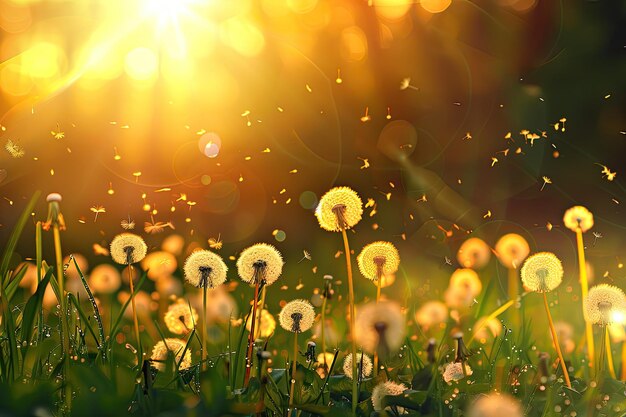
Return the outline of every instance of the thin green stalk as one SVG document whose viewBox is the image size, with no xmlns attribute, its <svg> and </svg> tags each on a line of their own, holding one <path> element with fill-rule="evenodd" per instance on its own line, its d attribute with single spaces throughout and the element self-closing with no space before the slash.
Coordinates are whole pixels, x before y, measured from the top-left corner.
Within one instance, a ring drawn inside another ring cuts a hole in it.
<svg viewBox="0 0 626 417">
<path fill-rule="evenodd" d="M 59 297 L 61 329 L 61 339 L 63 351 L 62 357 L 64 372 L 64 389 L 61 391 L 63 395 L 67 414 L 71 409 L 71 404 L 72 396 L 71 387 L 69 382 L 70 356 L 70 334 L 67 320 L 68 316 L 68 312 L 66 308 L 65 293 L 65 281 L 62 260 L 62 254 L 60 234 L 60 228 L 58 223 L 54 222 L 52 226 L 54 243 L 57 278 L 59 286 Z"/>
<path fill-rule="evenodd" d="M 103 360 L 106 360 L 106 349 L 104 349 L 105 336 L 104 335 L 104 328 L 100 312 L 95 299 L 85 278 L 74 256 L 70 254 L 70 257 L 73 261 L 77 271 L 79 275 L 83 285 L 86 291 L 94 312 L 94 317 L 97 323 L 99 332 L 99 340 L 98 349 L 101 351 Z"/>
<path fill-rule="evenodd" d="M 357 370 L 356 356 L 357 348 L 356 350 L 355 329 L 355 301 L 353 285 L 353 281 L 352 268 L 349 244 L 345 227 L 342 227 L 341 229 L 344 246 L 346 261 L 348 280 L 349 291 L 350 317 L 350 329 L 352 361 L 352 375 L 357 375 Z M 357 381 L 354 377 L 352 380 L 352 413 L 355 414 L 358 402 L 358 390 Z"/>
<path fill-rule="evenodd" d="M 40 220 L 36 224 L 36 257 L 37 279 L 39 284 L 43 277 L 41 273 L 42 269 L 42 262 L 43 258 L 42 251 L 42 224 Z M 39 345 L 43 342 L 45 324 L 44 319 L 44 308 L 42 303 L 40 307 L 38 323 L 38 343 Z"/>
</svg>

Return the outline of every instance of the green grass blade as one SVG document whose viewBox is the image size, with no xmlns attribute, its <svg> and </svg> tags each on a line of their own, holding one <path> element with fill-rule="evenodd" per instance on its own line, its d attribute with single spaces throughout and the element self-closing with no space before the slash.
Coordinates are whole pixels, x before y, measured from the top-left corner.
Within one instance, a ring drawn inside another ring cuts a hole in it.
<svg viewBox="0 0 626 417">
<path fill-rule="evenodd" d="M 123 315 L 128 306 L 132 302 L 130 297 L 124 304 L 121 308 L 115 321 L 113 327 L 112 325 L 111 331 L 109 337 L 109 341 L 114 339 L 118 331 L 120 325 L 123 318 Z M 138 283 L 135 287 L 135 293 L 139 292 L 146 279 L 147 275 L 144 271 Z"/>
<path fill-rule="evenodd" d="M 25 306 L 22 314 L 21 333 L 21 340 L 26 343 L 21 350 L 23 358 L 26 356 L 33 332 L 35 319 L 41 307 L 43 300 L 44 294 L 52 275 L 52 269 L 49 269 L 43 279 L 38 284 L 36 292 L 30 297 Z"/>
<path fill-rule="evenodd" d="M 6 278 L 9 267 L 9 263 L 18 241 L 26 224 L 30 217 L 36 203 L 41 193 L 40 191 L 36 191 L 31 198 L 20 216 L 13 229 L 10 237 L 3 252 L 2 259 L 0 266 L 0 277 L 4 277 L 4 281 L 2 284 L 3 288 L 7 285 Z"/>
</svg>

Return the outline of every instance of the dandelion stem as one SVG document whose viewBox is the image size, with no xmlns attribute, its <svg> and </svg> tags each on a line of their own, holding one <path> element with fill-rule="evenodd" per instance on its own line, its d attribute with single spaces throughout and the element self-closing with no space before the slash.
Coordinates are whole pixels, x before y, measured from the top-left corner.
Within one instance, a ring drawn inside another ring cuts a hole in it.
<svg viewBox="0 0 626 417">
<path fill-rule="evenodd" d="M 201 321 L 202 327 L 202 335 L 201 356 L 202 363 L 201 367 L 201 371 L 205 369 L 206 362 L 207 348 L 206 349 L 207 341 L 207 283 L 205 279 L 205 284 L 202 288 L 203 294 L 203 300 L 202 298 L 203 303 L 202 307 L 203 307 L 203 317 Z"/>
<path fill-rule="evenodd" d="M 576 235 L 578 258 L 581 291 L 582 299 L 586 300 L 588 293 L 588 283 L 586 271 L 586 266 L 582 230 L 579 226 L 576 230 Z M 588 361 L 590 366 L 593 366 L 595 354 L 592 324 L 585 320 L 585 326 L 587 346 Z M 583 302 L 582 307 L 584 312 L 584 300 Z"/>
<path fill-rule="evenodd" d="M 321 320 L 320 324 L 321 328 L 321 336 L 322 352 L 324 368 L 325 371 L 328 372 L 328 366 L 326 356 L 325 330 L 325 326 L 326 324 L 325 319 L 326 309 L 327 297 L 325 294 L 322 301 L 321 312 Z"/>
<path fill-rule="evenodd" d="M 350 249 L 347 235 L 345 227 L 341 227 L 345 253 L 348 279 L 349 293 L 349 298 L 350 330 L 351 348 L 352 358 L 356 358 L 357 353 L 355 335 L 355 301 L 353 285 L 352 265 L 351 262 Z M 355 414 L 358 401 L 358 393 L 357 378 L 352 378 L 352 413 Z M 352 360 L 352 375 L 357 375 L 357 360 Z"/>
<path fill-rule="evenodd" d="M 509 300 L 512 300 L 516 305 L 519 295 L 519 280 L 518 273 L 517 269 L 509 268 L 508 271 L 508 290 Z M 519 327 L 519 311 L 516 311 L 516 309 L 513 309 L 511 315 L 512 327 Z"/>
<path fill-rule="evenodd" d="M 378 275 L 378 279 L 376 281 L 377 292 L 376 295 L 376 304 L 378 304 L 380 300 L 381 290 L 381 285 L 382 273 L 381 268 L 377 268 L 379 269 Z M 379 358 L 378 351 L 377 349 L 374 353 L 373 363 L 374 371 L 374 377 L 377 377 L 379 369 Z"/>
<path fill-rule="evenodd" d="M 142 362 L 142 350 L 140 337 L 138 320 L 135 299 L 135 293 L 134 289 L 132 267 L 129 262 L 127 265 L 130 287 L 131 295 L 130 293 L 132 309 L 134 325 L 135 335 L 137 341 L 138 347 L 137 352 L 138 356 L 138 366 L 141 366 Z"/>
<path fill-rule="evenodd" d="M 616 376 L 614 366 L 613 357 L 611 349 L 611 343 L 610 339 L 608 326 L 604 326 L 605 328 L 604 335 L 607 360 L 608 368 L 610 374 L 613 379 L 616 379 Z"/>
<path fill-rule="evenodd" d="M 290 384 L 289 405 L 290 411 L 293 406 L 294 401 L 295 381 L 297 365 L 297 359 L 298 345 L 297 340 L 298 332 L 294 332 L 294 339 L 293 354 L 291 374 Z"/>
<path fill-rule="evenodd" d="M 40 283 L 43 277 L 42 274 L 42 264 L 43 260 L 42 251 L 42 224 L 40 220 L 36 224 L 36 260 L 37 276 L 38 284 Z M 39 315 L 38 332 L 38 340 L 40 345 L 43 340 L 44 334 L 44 315 L 43 302 L 40 307 Z"/>
<path fill-rule="evenodd" d="M 53 222 L 53 236 L 55 252 L 55 258 L 57 277 L 59 288 L 59 297 L 61 329 L 60 335 L 61 337 L 61 344 L 63 349 L 64 373 L 65 378 L 64 387 L 61 392 L 64 399 L 64 403 L 66 407 L 64 414 L 70 414 L 72 395 L 69 381 L 70 355 L 70 343 L 69 338 L 70 334 L 67 319 L 67 313 L 65 299 L 65 295 L 64 276 L 62 260 L 62 252 L 60 234 L 60 228 L 57 222 Z"/>
<path fill-rule="evenodd" d="M 621 375 L 620 380 L 625 382 L 626 378 L 626 341 L 625 341 L 623 342 L 622 342 L 621 363 Z"/>
<path fill-rule="evenodd" d="M 252 359 L 254 341 L 256 317 L 258 302 L 259 291 L 260 281 L 259 277 L 255 277 L 255 289 L 253 301 L 250 330 L 248 341 L 247 351 L 246 358 L 246 366 L 244 380 L 244 388 L 248 385 L 249 380 L 252 366 L 253 358 Z"/>
<path fill-rule="evenodd" d="M 544 304 L 552 336 L 553 341 L 560 363 L 565 380 L 567 387 L 571 389 L 571 382 L 569 376 L 568 370 L 563 357 L 559 343 L 557 334 L 550 311 L 546 293 L 544 291 L 543 296 Z"/>
</svg>

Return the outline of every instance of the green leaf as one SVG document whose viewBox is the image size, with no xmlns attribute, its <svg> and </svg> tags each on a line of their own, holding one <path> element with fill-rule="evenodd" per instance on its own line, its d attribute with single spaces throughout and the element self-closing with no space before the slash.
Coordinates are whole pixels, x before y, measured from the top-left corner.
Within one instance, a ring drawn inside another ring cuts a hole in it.
<svg viewBox="0 0 626 417">
<path fill-rule="evenodd" d="M 120 325 L 123 318 L 123 315 L 128 306 L 132 302 L 130 297 L 124 304 L 121 308 L 115 321 L 113 327 L 112 325 L 111 331 L 109 337 L 109 342 L 115 339 L 117 333 Z M 145 271 L 141 277 L 138 283 L 135 287 L 135 293 L 139 292 L 146 279 L 147 275 Z"/>
<path fill-rule="evenodd" d="M 21 348 L 22 357 L 25 357 L 29 347 L 34 325 L 35 319 L 41 307 L 45 291 L 52 276 L 52 269 L 49 269 L 42 280 L 38 284 L 36 292 L 30 297 L 25 306 L 22 314 L 21 333 L 21 340 L 27 343 Z"/>
<path fill-rule="evenodd" d="M 2 257 L 2 260 L 0 264 L 0 275 L 4 280 L 1 287 L 6 288 L 7 283 L 6 280 L 8 275 L 7 274 L 9 267 L 10 260 L 24 228 L 28 221 L 41 193 L 40 191 L 36 191 L 31 198 L 17 221 L 13 229 L 9 240 L 6 244 Z"/>
</svg>

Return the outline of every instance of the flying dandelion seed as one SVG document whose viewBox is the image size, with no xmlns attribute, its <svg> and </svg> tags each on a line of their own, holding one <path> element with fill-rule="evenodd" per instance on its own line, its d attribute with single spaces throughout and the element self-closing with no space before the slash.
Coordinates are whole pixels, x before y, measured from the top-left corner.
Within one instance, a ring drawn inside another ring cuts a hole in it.
<svg viewBox="0 0 626 417">
<path fill-rule="evenodd" d="M 94 222 L 96 222 L 98 217 L 98 214 L 102 213 L 106 213 L 106 209 L 102 206 L 94 206 L 89 209 L 94 213 L 95 213 Z"/>
<path fill-rule="evenodd" d="M 5 145 L 5 150 L 14 158 L 21 158 L 25 155 L 25 151 L 23 147 L 22 147 L 18 144 L 10 139 L 8 139 Z"/>
<path fill-rule="evenodd" d="M 65 132 L 61 131 L 58 122 L 56 126 L 57 126 L 56 131 L 52 131 L 50 132 L 53 137 L 58 140 L 61 139 L 63 139 L 65 136 Z"/>
<path fill-rule="evenodd" d="M 120 222 L 121 227 L 125 230 L 133 230 L 135 227 L 135 223 L 129 216 L 128 219 L 125 219 Z"/>
</svg>

